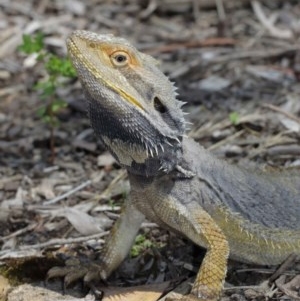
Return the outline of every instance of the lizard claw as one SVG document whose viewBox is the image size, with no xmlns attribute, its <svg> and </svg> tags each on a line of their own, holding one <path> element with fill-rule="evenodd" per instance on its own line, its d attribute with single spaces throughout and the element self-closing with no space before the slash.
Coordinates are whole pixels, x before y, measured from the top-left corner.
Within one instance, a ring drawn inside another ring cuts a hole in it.
<svg viewBox="0 0 300 301">
<path fill-rule="evenodd" d="M 89 287 L 92 281 L 97 281 L 101 280 L 100 270 L 101 272 L 101 266 L 94 263 L 84 262 L 79 261 L 81 260 L 75 259 L 70 259 L 65 262 L 65 266 L 61 267 L 53 267 L 48 271 L 46 279 L 46 284 L 49 279 L 55 278 L 59 278 L 63 277 L 63 283 L 64 291 L 71 284 L 81 279 L 82 279 L 85 285 Z"/>
</svg>

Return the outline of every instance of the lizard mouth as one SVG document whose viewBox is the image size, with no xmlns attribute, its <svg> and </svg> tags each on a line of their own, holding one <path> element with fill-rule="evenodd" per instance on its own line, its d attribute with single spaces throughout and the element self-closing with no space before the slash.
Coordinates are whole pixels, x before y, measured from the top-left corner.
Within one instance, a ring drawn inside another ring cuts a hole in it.
<svg viewBox="0 0 300 301">
<path fill-rule="evenodd" d="M 105 77 L 103 72 L 102 72 L 92 64 L 92 63 L 82 52 L 76 42 L 73 37 L 68 37 L 67 42 L 67 46 L 69 55 L 72 57 L 72 61 L 77 72 L 80 72 L 80 68 L 77 68 L 77 61 L 79 57 L 80 59 L 80 63 L 82 67 L 82 62 L 87 70 L 88 69 L 91 74 L 93 74 L 96 79 L 101 81 L 103 85 L 104 85 L 109 89 L 110 89 L 119 95 L 124 100 L 145 112 L 145 110 L 141 103 L 134 97 L 132 96 L 121 88 L 116 85 Z"/>
</svg>

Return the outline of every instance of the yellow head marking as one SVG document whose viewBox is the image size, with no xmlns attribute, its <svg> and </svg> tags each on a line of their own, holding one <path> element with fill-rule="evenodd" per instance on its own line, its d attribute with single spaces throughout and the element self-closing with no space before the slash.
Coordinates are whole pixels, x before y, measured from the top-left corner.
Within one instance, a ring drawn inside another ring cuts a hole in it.
<svg viewBox="0 0 300 301">
<path fill-rule="evenodd" d="M 120 95 L 124 99 L 135 106 L 145 111 L 145 110 L 139 101 L 133 96 L 128 93 L 119 85 L 109 80 L 109 77 L 105 76 L 105 71 L 103 72 L 99 67 L 97 68 L 93 62 L 81 52 L 79 44 L 83 42 L 89 48 L 97 55 L 97 59 L 104 65 L 111 68 L 119 68 L 126 67 L 133 68 L 140 65 L 140 63 L 133 53 L 126 48 L 118 45 L 111 45 L 107 43 L 99 43 L 91 41 L 85 42 L 79 38 L 79 40 L 75 38 L 69 44 L 68 48 L 71 55 L 75 53 L 75 56 L 79 57 L 86 67 L 86 68 L 90 70 L 92 74 L 99 79 L 108 87 Z"/>
</svg>

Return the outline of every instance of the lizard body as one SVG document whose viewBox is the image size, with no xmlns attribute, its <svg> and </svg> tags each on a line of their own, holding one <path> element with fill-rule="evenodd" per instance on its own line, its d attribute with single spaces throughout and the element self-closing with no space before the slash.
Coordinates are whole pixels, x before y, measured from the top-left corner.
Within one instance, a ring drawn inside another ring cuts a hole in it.
<svg viewBox="0 0 300 301">
<path fill-rule="evenodd" d="M 99 35 L 84 31 L 75 31 L 67 40 L 69 55 L 78 73 L 88 104 L 88 111 L 91 124 L 97 135 L 123 167 L 127 169 L 131 186 L 130 196 L 103 249 L 100 266 L 88 271 L 85 276 L 86 281 L 99 277 L 105 280 L 127 255 L 141 224 L 145 217 L 172 231 L 182 234 L 197 244 L 206 248 L 207 252 L 196 278 L 190 294 L 180 300 L 214 300 L 219 297 L 226 274 L 228 256 L 246 262 L 273 265 L 279 264 L 292 253 L 300 254 L 300 174 L 277 173 L 265 173 L 238 168 L 214 157 L 191 139 L 184 137 L 185 125 L 184 114 L 181 108 L 182 103 L 177 100 L 175 89 L 168 79 L 159 71 L 153 58 L 138 51 L 127 40 L 108 35 Z"/>
</svg>

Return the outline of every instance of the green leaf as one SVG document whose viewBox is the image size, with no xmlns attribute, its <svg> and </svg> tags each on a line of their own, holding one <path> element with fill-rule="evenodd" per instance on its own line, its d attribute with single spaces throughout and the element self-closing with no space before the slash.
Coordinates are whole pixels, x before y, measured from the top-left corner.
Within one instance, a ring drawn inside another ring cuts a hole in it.
<svg viewBox="0 0 300 301">
<path fill-rule="evenodd" d="M 17 48 L 21 51 L 27 54 L 37 53 L 37 58 L 43 64 L 48 76 L 47 80 L 39 81 L 34 87 L 35 90 L 39 91 L 41 100 L 46 101 L 46 104 L 38 108 L 37 113 L 41 120 L 49 125 L 52 129 L 60 124 L 58 119 L 55 115 L 56 112 L 68 105 L 64 100 L 56 99 L 56 91 L 60 83 L 58 80 L 59 77 L 65 77 L 72 78 L 76 77 L 76 72 L 69 59 L 67 58 L 61 58 L 45 49 L 44 48 L 44 35 L 40 32 L 35 35 L 23 35 L 23 43 Z"/>
<path fill-rule="evenodd" d="M 147 239 L 145 236 L 145 235 L 140 234 L 136 236 L 135 243 L 132 247 L 130 253 L 131 256 L 134 257 L 138 256 L 140 254 L 145 250 L 154 246 L 154 245 L 151 240 Z"/>
<path fill-rule="evenodd" d="M 51 55 L 48 60 L 45 64 L 46 69 L 50 75 L 56 75 L 54 76 L 60 75 L 66 77 L 74 78 L 76 76 L 76 72 L 69 59 L 65 58 L 59 58 L 59 57 L 55 55 Z"/>
<path fill-rule="evenodd" d="M 41 118 L 44 123 L 48 124 L 52 127 L 56 127 L 60 125 L 59 121 L 56 116 L 52 116 L 47 113 L 47 109 L 46 112 Z"/>
<path fill-rule="evenodd" d="M 62 108 L 66 107 L 67 105 L 67 103 L 63 100 L 59 99 L 55 99 L 57 100 L 52 101 L 51 106 L 51 111 L 54 113 L 61 109 Z"/>
<path fill-rule="evenodd" d="M 45 116 L 47 109 L 47 107 L 45 106 L 41 106 L 43 107 L 38 108 L 37 113 L 37 115 L 41 118 Z"/>
<path fill-rule="evenodd" d="M 238 113 L 237 112 L 233 112 L 229 114 L 229 118 L 230 122 L 234 125 L 237 125 L 239 121 L 239 117 L 240 118 Z"/>
<path fill-rule="evenodd" d="M 109 199 L 108 204 L 109 202 L 109 207 L 110 205 L 113 211 L 116 205 L 114 200 L 113 199 Z"/>
<path fill-rule="evenodd" d="M 52 124 L 51 123 L 51 116 L 44 114 L 46 115 L 42 116 L 42 119 L 44 123 Z"/>
<path fill-rule="evenodd" d="M 37 33 L 37 34 L 33 36 L 25 34 L 23 35 L 22 40 L 23 38 L 23 42 L 18 48 L 18 50 L 23 52 L 27 54 L 38 53 L 44 48 L 44 35 L 40 32 Z"/>
<path fill-rule="evenodd" d="M 52 80 L 48 80 L 46 81 L 38 82 L 35 86 L 34 88 L 42 92 L 42 98 L 45 98 L 49 96 L 54 95 L 56 91 L 56 87 Z"/>
<path fill-rule="evenodd" d="M 75 78 L 77 75 L 76 71 L 71 62 L 69 59 L 63 59 L 62 70 L 62 71 L 61 75 L 67 77 L 71 78 Z"/>
</svg>

